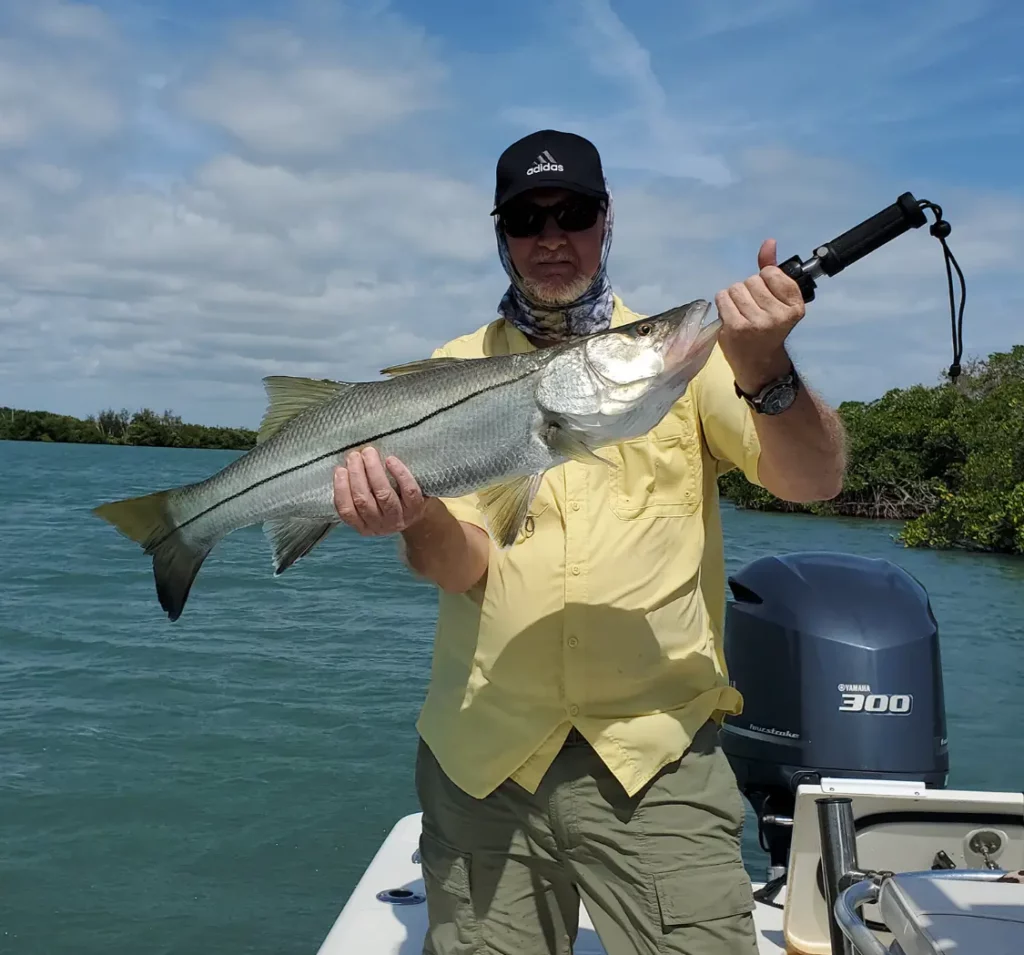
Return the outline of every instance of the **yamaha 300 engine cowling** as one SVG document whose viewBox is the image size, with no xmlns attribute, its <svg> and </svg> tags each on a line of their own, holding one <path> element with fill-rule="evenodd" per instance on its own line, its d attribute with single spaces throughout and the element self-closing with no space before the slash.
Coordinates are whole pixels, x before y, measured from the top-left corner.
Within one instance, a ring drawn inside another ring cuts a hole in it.
<svg viewBox="0 0 1024 955">
<path fill-rule="evenodd" d="M 724 644 L 730 681 L 745 697 L 742 715 L 725 719 L 721 738 L 740 788 L 757 815 L 761 845 L 770 857 L 769 879 L 783 875 L 787 864 L 796 787 L 828 777 L 917 780 L 932 788 L 945 788 L 948 770 L 945 710 L 937 624 L 925 589 L 912 577 L 890 561 L 829 552 L 808 552 L 756 559 L 729 578 L 732 599 L 727 605 Z"/>
</svg>

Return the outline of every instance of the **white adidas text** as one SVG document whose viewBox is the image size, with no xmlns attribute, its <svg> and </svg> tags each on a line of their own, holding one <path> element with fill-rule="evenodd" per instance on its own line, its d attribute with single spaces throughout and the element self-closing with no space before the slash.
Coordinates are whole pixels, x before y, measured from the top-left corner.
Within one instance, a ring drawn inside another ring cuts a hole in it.
<svg viewBox="0 0 1024 955">
<path fill-rule="evenodd" d="M 533 166 L 527 170 L 527 176 L 541 172 L 554 171 L 563 172 L 565 167 L 561 164 L 544 163 Z"/>
</svg>

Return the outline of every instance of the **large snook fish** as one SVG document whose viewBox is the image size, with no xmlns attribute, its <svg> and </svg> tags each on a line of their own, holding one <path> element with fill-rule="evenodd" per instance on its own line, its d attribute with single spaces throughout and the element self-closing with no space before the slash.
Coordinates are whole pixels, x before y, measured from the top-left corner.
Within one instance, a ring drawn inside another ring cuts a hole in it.
<svg viewBox="0 0 1024 955">
<path fill-rule="evenodd" d="M 409 468 L 426 496 L 455 497 L 478 491 L 490 534 L 500 548 L 513 545 L 546 470 L 571 460 L 610 467 L 594 450 L 645 434 L 660 422 L 710 356 L 721 324 L 718 318 L 704 325 L 711 303 L 698 300 L 649 318 L 535 352 L 471 359 L 432 358 L 384 369 L 387 379 L 356 383 L 286 377 L 265 378 L 268 406 L 258 432 L 257 446 L 205 481 L 99 506 L 93 511 L 151 554 L 158 600 L 172 622 L 180 617 L 197 572 L 217 541 L 238 528 L 262 522 L 272 548 L 275 577 L 311 550 L 340 522 L 333 499 L 333 471 L 354 448 L 375 447 L 383 459 L 393 454 Z"/>
</svg>

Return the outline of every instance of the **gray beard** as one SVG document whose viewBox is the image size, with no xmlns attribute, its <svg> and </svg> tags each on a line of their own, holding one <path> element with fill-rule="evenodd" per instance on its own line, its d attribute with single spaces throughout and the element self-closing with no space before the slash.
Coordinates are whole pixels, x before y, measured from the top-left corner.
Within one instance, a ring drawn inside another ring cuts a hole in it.
<svg viewBox="0 0 1024 955">
<path fill-rule="evenodd" d="M 560 307 L 569 305 L 581 296 L 589 287 L 594 277 L 581 275 L 567 283 L 552 283 L 523 278 L 521 284 L 526 295 L 540 306 Z"/>
</svg>

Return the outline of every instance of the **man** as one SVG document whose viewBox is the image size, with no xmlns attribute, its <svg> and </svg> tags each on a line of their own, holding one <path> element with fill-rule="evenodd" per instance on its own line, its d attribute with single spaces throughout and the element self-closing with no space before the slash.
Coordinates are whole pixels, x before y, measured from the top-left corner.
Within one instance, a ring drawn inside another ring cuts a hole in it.
<svg viewBox="0 0 1024 955">
<path fill-rule="evenodd" d="M 573 461 L 547 473 L 516 544 L 503 553 L 490 541 L 474 495 L 456 500 L 425 499 L 401 461 L 356 452 L 336 474 L 335 497 L 340 517 L 364 535 L 400 534 L 407 565 L 439 586 L 440 602 L 431 683 L 420 719 L 416 783 L 423 814 L 421 853 L 430 920 L 424 951 L 430 955 L 564 955 L 573 949 L 581 897 L 609 954 L 756 955 L 751 892 L 739 852 L 744 805 L 716 736 L 722 715 L 739 712 L 741 700 L 726 678 L 721 646 L 725 583 L 716 478 L 731 467 L 788 501 L 826 499 L 840 491 L 844 465 L 838 418 L 794 377 L 785 339 L 805 312 L 798 286 L 775 266 L 774 243 L 766 241 L 758 254 L 758 273 L 716 295 L 723 326 L 715 351 L 682 398 L 651 433 L 601 452 L 616 466 L 607 473 Z M 613 292 L 606 270 L 614 215 L 598 152 L 587 139 L 544 129 L 512 144 L 498 160 L 494 215 L 499 256 L 510 280 L 496 320 L 433 353 L 466 358 L 526 351 L 638 319 Z"/>
</svg>

